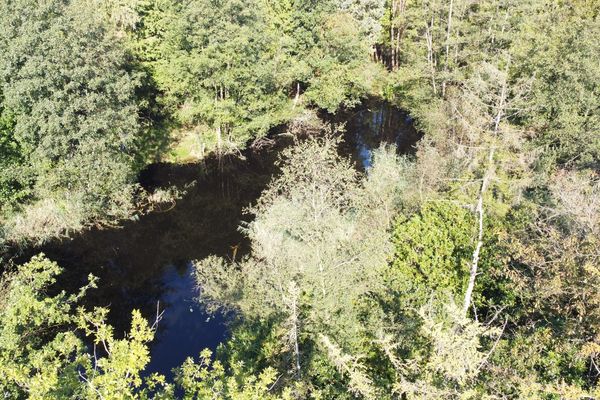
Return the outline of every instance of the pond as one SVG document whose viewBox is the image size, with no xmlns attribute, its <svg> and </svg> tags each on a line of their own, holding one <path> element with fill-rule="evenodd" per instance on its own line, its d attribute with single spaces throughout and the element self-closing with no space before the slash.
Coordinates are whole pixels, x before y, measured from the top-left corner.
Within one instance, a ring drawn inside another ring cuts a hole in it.
<svg viewBox="0 0 600 400">
<path fill-rule="evenodd" d="M 71 239 L 49 244 L 40 250 L 66 270 L 58 284 L 70 291 L 84 284 L 89 272 L 100 278 L 98 289 L 90 291 L 86 299 L 86 306 L 107 306 L 111 308 L 109 320 L 118 336 L 129 329 L 131 310 L 139 309 L 145 317 L 154 320 L 158 310 L 164 312 L 151 348 L 152 360 L 147 373 L 158 372 L 171 377 L 171 369 L 178 366 L 189 356 L 197 356 L 203 348 L 215 349 L 227 336 L 227 327 L 223 316 L 206 314 L 195 300 L 198 294 L 192 274 L 192 262 L 213 254 L 231 259 L 235 252 L 239 258 L 250 247 L 237 229 L 241 222 L 250 218 L 242 210 L 256 200 L 276 172 L 274 165 L 278 153 L 292 142 L 289 137 L 274 140 L 273 144 L 264 148 L 245 151 L 242 157 L 209 158 L 200 164 L 153 164 L 140 174 L 140 183 L 150 190 L 159 187 L 175 186 L 187 192 L 176 203 L 167 205 L 134 221 L 128 221 L 118 228 L 90 230 Z M 382 142 L 397 143 L 400 152 L 410 153 L 420 137 L 405 113 L 386 104 L 378 103 L 367 103 L 357 109 L 332 118 L 331 123 L 346 122 L 345 142 L 340 146 L 341 153 L 352 158 L 360 169 L 368 169 L 370 162 L 370 151 Z"/>
</svg>

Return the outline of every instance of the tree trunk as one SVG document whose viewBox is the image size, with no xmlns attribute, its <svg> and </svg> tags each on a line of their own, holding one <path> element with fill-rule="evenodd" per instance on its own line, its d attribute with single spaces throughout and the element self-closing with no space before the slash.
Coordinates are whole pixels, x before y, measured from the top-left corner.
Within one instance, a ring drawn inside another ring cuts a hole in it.
<svg viewBox="0 0 600 400">
<path fill-rule="evenodd" d="M 484 175 L 480 189 L 479 196 L 476 208 L 476 212 L 478 216 L 478 237 L 476 247 L 473 253 L 471 262 L 470 275 L 463 306 L 463 314 L 466 316 L 471 303 L 472 296 L 478 271 L 478 263 L 481 249 L 483 245 L 483 234 L 484 212 L 484 196 L 490 180 L 493 168 L 493 160 L 495 149 L 495 147 L 491 146 L 488 156 L 488 166 Z"/>
<path fill-rule="evenodd" d="M 432 86 L 434 94 L 437 94 L 437 90 L 435 76 L 435 64 L 433 51 L 433 47 L 432 30 L 434 22 L 434 17 L 432 16 L 430 25 L 427 24 L 425 33 L 427 45 L 427 55 L 428 63 L 430 67 Z"/>
<path fill-rule="evenodd" d="M 396 33 L 395 50 L 395 64 L 397 69 L 399 67 L 400 59 L 400 55 L 399 57 L 400 51 L 400 41 L 402 30 L 399 28 Z"/>
<path fill-rule="evenodd" d="M 391 52 L 390 58 L 391 70 L 395 70 L 396 67 L 395 62 L 395 47 L 394 42 L 395 36 L 395 32 L 394 28 L 396 12 L 396 0 L 392 0 L 391 8 L 390 35 L 390 54 Z"/>
<path fill-rule="evenodd" d="M 447 26 L 446 34 L 445 53 L 445 58 L 444 71 L 448 73 L 449 53 L 449 44 L 451 32 L 452 24 L 453 10 L 454 0 L 450 0 L 449 6 Z M 446 78 L 445 76 L 442 85 L 442 96 L 445 96 L 446 82 Z"/>
<path fill-rule="evenodd" d="M 469 282 L 466 290 L 463 308 L 463 314 L 466 315 L 470 306 L 478 269 L 478 263 L 481 249 L 483 245 L 484 199 L 484 195 L 486 191 L 493 172 L 494 166 L 493 160 L 495 151 L 494 145 L 492 145 L 489 151 L 487 161 L 488 165 L 481 184 L 479 196 L 476 209 L 478 216 L 478 239 L 476 247 L 472 257 Z M 507 88 L 506 76 L 504 76 L 496 115 L 494 119 L 493 133 L 493 137 L 496 138 L 499 132 L 500 121 L 503 117 L 506 104 Z M 508 74 L 508 65 L 506 72 Z"/>
<path fill-rule="evenodd" d="M 296 93 L 293 104 L 293 108 L 295 108 L 296 107 L 299 100 L 300 92 L 300 84 L 301 83 L 297 82 L 296 91 Z"/>
<path fill-rule="evenodd" d="M 445 47 L 446 65 L 448 65 L 449 59 L 449 44 L 451 33 L 452 25 L 453 9 L 454 1 L 450 0 L 449 6 L 448 17 L 447 27 L 446 34 L 446 45 Z"/>
</svg>

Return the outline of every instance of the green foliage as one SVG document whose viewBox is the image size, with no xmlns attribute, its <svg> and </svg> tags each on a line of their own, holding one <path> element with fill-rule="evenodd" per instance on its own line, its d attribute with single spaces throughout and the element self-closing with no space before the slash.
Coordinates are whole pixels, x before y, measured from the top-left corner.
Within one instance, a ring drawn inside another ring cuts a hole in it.
<svg viewBox="0 0 600 400">
<path fill-rule="evenodd" d="M 2 152 L 10 151 L 1 159 L 12 179 L 7 190 L 13 191 L 12 198 L 22 198 L 25 192 L 32 200 L 53 199 L 80 207 L 83 221 L 109 216 L 114 218 L 113 210 L 123 206 L 121 202 L 122 193 L 128 192 L 133 173 L 134 141 L 139 132 L 138 111 L 135 96 L 138 77 L 130 71 L 128 57 L 117 39 L 107 30 L 99 16 L 84 2 L 19 0 L 4 2 L 0 5 L 0 87 L 2 94 Z M 61 230 L 77 225 L 82 221 L 70 221 Z M 10 129 L 5 128 L 8 121 Z"/>
<path fill-rule="evenodd" d="M 344 12 L 349 8 L 331 1 L 319 2 L 301 2 L 250 0 L 196 1 L 184 3 L 163 0 L 156 2 L 142 2 L 135 6 L 140 19 L 133 34 L 135 51 L 150 70 L 162 93 L 161 102 L 185 128 L 200 133 L 202 143 L 210 148 L 239 147 L 249 139 L 266 134 L 270 128 L 288 121 L 302 110 L 302 102 L 335 112 L 341 107 L 353 107 L 360 99 L 373 90 L 373 73 L 381 75 L 382 70 L 370 62 L 366 31 L 362 30 L 357 20 L 363 14 Z"/>
<path fill-rule="evenodd" d="M 264 135 L 270 127 L 280 122 L 288 103 L 286 95 L 276 82 L 277 68 L 270 55 L 271 35 L 265 28 L 265 24 L 256 2 L 252 0 L 219 2 L 203 1 L 167 5 L 165 12 L 177 14 L 175 18 L 166 22 L 162 19 L 145 21 L 144 34 L 161 34 L 158 27 L 152 27 L 152 23 L 168 23 L 164 37 L 157 37 L 161 42 L 156 60 L 149 59 L 159 87 L 164 91 L 166 104 L 171 108 L 180 122 L 189 126 L 204 124 L 212 128 L 215 142 L 219 147 L 229 142 L 233 144 L 245 142 L 250 136 Z"/>
<path fill-rule="evenodd" d="M 340 9 L 348 13 L 356 20 L 360 27 L 361 31 L 367 34 L 371 45 L 375 43 L 382 29 L 381 22 L 385 12 L 385 0 L 342 0 L 338 2 Z"/>
<path fill-rule="evenodd" d="M 595 1 L 349 0 L 95 0 L 6 0 L 0 3 L 0 214 L 4 241 L 17 242 L 23 237 L 39 242 L 104 221 L 113 222 L 132 213 L 136 186 L 131 184 L 138 167 L 165 148 L 165 132 L 173 128 L 182 139 L 177 154 L 181 159 L 216 148 L 219 152 L 238 147 L 295 118 L 289 132 L 319 131 L 306 109 L 315 108 L 331 114 L 353 107 L 369 94 L 387 98 L 407 109 L 425 135 L 413 159 L 399 159 L 390 148 L 376 151 L 372 168 L 363 176 L 338 155 L 335 138 L 312 138 L 284 152 L 280 172 L 250 211 L 255 220 L 242 228 L 252 246 L 251 253 L 240 261 L 212 257 L 195 263 L 205 306 L 236 312 L 230 340 L 221 347 L 215 361 L 207 350 L 178 367 L 174 384 L 157 375 L 143 378 L 155 329 L 134 310 L 131 330 L 121 339 L 106 322 L 108 310 L 75 308 L 95 279 L 73 296 L 59 290 L 60 267 L 41 256 L 5 273 L 0 283 L 0 395 L 7 398 L 170 399 L 180 390 L 184 398 L 245 399 L 335 398 L 340 399 L 578 399 L 599 396 L 600 352 L 600 217 L 599 67 L 600 9 Z"/>
<path fill-rule="evenodd" d="M 379 55 L 392 71 L 388 96 L 408 108 L 426 134 L 419 148 L 413 177 L 421 203 L 420 213 L 400 217 L 395 233 L 397 253 L 390 271 L 403 273 L 391 276 L 389 289 L 401 312 L 388 311 L 391 320 L 413 321 L 415 309 L 408 299 L 423 303 L 431 290 L 461 294 L 473 260 L 478 261 L 472 316 L 497 327 L 503 314 L 506 328 L 491 357 L 482 367 L 477 390 L 500 398 L 583 398 L 597 392 L 597 382 L 588 371 L 597 372 L 598 343 L 597 294 L 589 288 L 598 278 L 597 239 L 590 239 L 597 226 L 596 188 L 598 151 L 597 119 L 597 55 L 598 7 L 594 2 L 531 1 L 477 2 L 455 0 L 451 2 L 414 1 L 390 1 L 384 19 Z M 451 204 L 465 216 L 447 224 L 427 223 L 421 214 L 433 204 Z M 405 357 L 423 346 L 419 340 L 412 346 L 405 343 L 420 336 L 411 330 L 400 331 L 398 348 Z M 475 253 L 477 216 L 466 210 L 475 210 L 481 200 L 482 251 Z M 452 261 L 454 251 L 462 255 Z M 447 243 L 461 243 L 457 248 Z"/>
<path fill-rule="evenodd" d="M 525 111 L 521 123 L 525 124 L 536 132 L 535 144 L 541 147 L 543 154 L 540 166 L 549 170 L 556 164 L 574 164 L 580 167 L 597 168 L 600 157 L 600 140 L 597 132 L 600 128 L 600 113 L 597 106 L 597 97 L 600 92 L 600 71 L 596 56 L 600 51 L 600 46 L 594 38 L 600 35 L 600 24 L 598 4 L 579 1 L 572 5 L 558 1 L 552 1 L 547 4 L 535 4 L 532 11 L 524 18 L 522 32 L 515 41 L 515 58 L 514 75 L 534 78 L 530 98 L 522 105 Z"/>
<path fill-rule="evenodd" d="M 147 344 L 154 337 L 154 331 L 142 317 L 138 311 L 134 311 L 131 331 L 124 339 L 114 339 L 113 328 L 105 323 L 107 309 L 98 309 L 91 312 L 75 307 L 88 290 L 95 287 L 96 280 L 90 276 L 90 283 L 74 295 L 67 295 L 63 290 L 54 296 L 49 294 L 61 271 L 60 266 L 39 255 L 1 279 L 0 288 L 0 393 L 9 398 L 53 399 L 70 399 L 74 398 L 101 399 L 148 398 L 153 391 L 156 396 L 166 396 L 170 390 L 169 386 L 164 387 L 164 377 L 154 376 L 147 379 L 143 388 L 141 374 L 150 359 Z M 95 346 L 100 346 L 105 355 L 97 358 L 96 351 L 89 353 L 79 329 L 91 337 Z"/>
<path fill-rule="evenodd" d="M 178 370 L 176 381 L 183 391 L 183 399 L 211 399 L 234 400 L 258 400 L 293 399 L 288 389 L 281 396 L 273 394 L 271 390 L 277 379 L 277 372 L 270 368 L 266 370 L 257 377 L 242 375 L 239 370 L 242 365 L 234 366 L 234 370 L 231 374 L 227 374 L 222 364 L 218 361 L 211 362 L 211 352 L 205 349 L 200 355 L 198 363 L 189 357 Z"/>
<path fill-rule="evenodd" d="M 406 296 L 405 301 L 411 299 L 421 304 L 430 297 L 432 291 L 437 293 L 452 292 L 456 295 L 462 294 L 468 274 L 468 265 L 473 249 L 472 239 L 474 235 L 474 219 L 471 213 L 467 210 L 451 203 L 441 202 L 433 202 L 425 205 L 421 211 L 410 218 L 400 218 L 396 223 L 392 239 L 395 247 L 394 259 L 391 265 L 389 274 L 392 281 L 391 285 Z"/>
<path fill-rule="evenodd" d="M 0 285 L 0 392 L 4 397 L 17 398 L 25 397 L 36 399 L 52 397 L 59 398 L 67 398 L 73 396 L 78 390 L 77 368 L 86 361 L 82 354 L 84 346 L 74 332 L 60 328 L 73 323 L 74 304 L 93 283 L 86 287 L 77 295 L 68 295 L 62 292 L 52 297 L 46 294 L 50 286 L 56 282 L 56 277 L 61 271 L 57 264 L 49 261 L 41 256 L 37 256 L 14 272 L 4 277 Z"/>
<path fill-rule="evenodd" d="M 308 140 L 285 152 L 280 176 L 272 182 L 251 211 L 257 216 L 246 231 L 252 244 L 252 256 L 233 266 L 218 258 L 210 258 L 196 264 L 197 276 L 206 304 L 235 310 L 252 321 L 274 321 L 272 332 L 279 336 L 278 351 L 273 351 L 272 363 L 279 363 L 288 358 L 297 379 L 307 373 L 313 379 L 320 380 L 321 369 L 312 367 L 324 359 L 316 345 L 319 333 L 334 336 L 344 346 L 357 346 L 368 327 L 362 327 L 356 304 L 370 292 L 379 290 L 382 272 L 390 249 L 387 232 L 398 198 L 396 190 L 399 186 L 398 161 L 392 151 L 383 149 L 378 153 L 370 176 L 360 181 L 350 163 L 337 155 L 336 141 L 325 138 Z M 389 178 L 384 186 L 382 176 Z"/>
<path fill-rule="evenodd" d="M 154 339 L 155 327 L 149 325 L 137 309 L 132 312 L 131 330 L 122 338 L 116 339 L 113 327 L 105 323 L 109 309 L 100 308 L 89 311 L 77 306 L 88 291 L 96 287 L 96 279 L 90 275 L 90 283 L 71 296 L 62 291 L 54 294 L 61 268 L 40 254 L 5 275 L 0 282 L 0 392 L 4 397 L 14 399 L 72 399 L 76 398 L 95 399 L 175 399 L 175 383 L 186 399 L 204 398 L 242 400 L 259 399 L 291 399 L 289 391 L 284 389 L 280 395 L 273 394 L 271 389 L 279 378 L 274 369 L 268 368 L 256 376 L 245 372 L 242 363 L 235 364 L 227 371 L 219 361 L 212 362 L 210 351 L 204 350 L 198 363 L 189 358 L 177 371 L 177 376 L 174 383 L 168 383 L 163 376 L 155 374 L 146 377 L 144 371 L 150 359 L 148 343 Z"/>
<path fill-rule="evenodd" d="M 22 153 L 17 142 L 13 139 L 13 131 L 15 123 L 13 118 L 2 111 L 1 100 L 0 102 L 0 154 L 3 156 L 0 159 L 0 211 L 13 208 L 28 195 L 30 184 L 27 171 L 22 168 Z"/>
<path fill-rule="evenodd" d="M 599 52 L 597 41 L 593 40 L 599 33 L 598 5 L 593 2 L 534 1 L 482 1 L 475 6 L 469 1 L 436 2 L 425 0 L 410 2 L 391 0 L 383 20 L 383 29 L 380 43 L 385 49 L 383 57 L 393 70 L 391 97 L 395 98 L 426 126 L 435 118 L 435 108 L 429 107 L 436 98 L 446 99 L 452 87 L 461 85 L 473 76 L 478 65 L 485 62 L 495 64 L 509 72 L 509 88 L 527 82 L 520 94 L 513 93 L 515 103 L 509 115 L 511 122 L 530 133 L 533 139 L 529 143 L 541 156 L 538 162 L 540 168 L 547 171 L 557 164 L 596 168 L 598 157 L 598 112 L 595 102 L 598 92 L 599 73 L 595 55 Z M 508 60 L 503 67 L 498 63 L 501 59 Z"/>
<path fill-rule="evenodd" d="M 451 299 L 450 302 L 420 307 L 419 314 L 422 319 L 421 333 L 426 340 L 426 351 L 416 354 L 413 363 L 400 364 L 393 354 L 390 339 L 383 340 L 382 345 L 398 370 L 398 376 L 395 385 L 395 390 L 410 399 L 460 399 L 493 398 L 483 389 L 479 388 L 477 379 L 483 366 L 487 360 L 488 354 L 484 351 L 483 344 L 485 338 L 497 337 L 501 334 L 500 329 L 487 327 L 465 316 L 456 304 Z"/>
<path fill-rule="evenodd" d="M 367 68 L 369 53 L 366 41 L 362 38 L 358 22 L 348 14 L 339 13 L 324 17 L 321 23 L 322 29 L 316 32 L 319 42 L 308 56 L 309 65 L 312 71 L 305 94 L 307 101 L 334 114 L 340 107 L 352 108 L 359 103 L 360 99 L 371 90 L 370 74 L 377 75 L 379 71 L 374 67 L 371 69 Z"/>
<path fill-rule="evenodd" d="M 79 327 L 89 336 L 93 337 L 94 346 L 101 346 L 108 356 L 93 361 L 93 366 L 88 364 L 85 375 L 81 374 L 81 379 L 85 384 L 85 397 L 91 399 L 103 399 L 148 398 L 148 389 L 154 389 L 161 386 L 165 381 L 163 376 L 154 375 L 144 381 L 141 375 L 150 360 L 149 351 L 147 344 L 154 338 L 154 331 L 142 317 L 139 311 L 135 310 L 132 313 L 131 331 L 124 339 L 115 339 L 113 328 L 105 323 L 108 309 L 95 309 L 93 313 L 87 313 L 80 309 L 77 318 Z M 145 382 L 147 387 L 142 386 Z"/>
</svg>

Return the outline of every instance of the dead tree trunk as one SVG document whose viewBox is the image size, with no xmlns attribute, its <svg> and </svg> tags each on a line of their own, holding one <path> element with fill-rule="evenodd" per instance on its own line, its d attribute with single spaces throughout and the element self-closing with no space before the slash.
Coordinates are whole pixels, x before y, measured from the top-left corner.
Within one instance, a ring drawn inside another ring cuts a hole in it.
<svg viewBox="0 0 600 400">
<path fill-rule="evenodd" d="M 434 18 L 432 15 L 431 23 L 426 25 L 425 35 L 427 46 L 427 57 L 431 75 L 432 87 L 434 94 L 437 94 L 436 80 L 435 75 L 435 58 L 433 48 L 433 43 L 432 30 L 434 23 Z"/>
<path fill-rule="evenodd" d="M 446 33 L 445 54 L 444 73 L 444 79 L 442 83 L 442 96 L 445 96 L 447 81 L 447 75 L 449 68 L 449 52 L 450 40 L 452 25 L 453 12 L 454 4 L 454 0 L 450 0 L 448 13 L 448 17 Z"/>
<path fill-rule="evenodd" d="M 484 196 L 491 178 L 493 167 L 493 160 L 495 149 L 495 147 L 491 147 L 488 156 L 488 166 L 480 187 L 479 195 L 476 210 L 478 221 L 478 234 L 476 246 L 472 256 L 470 271 L 470 275 L 463 306 L 463 314 L 466 315 L 470 306 L 473 292 L 475 285 L 476 277 L 478 273 L 478 265 L 481 249 L 483 245 L 484 204 Z"/>
<path fill-rule="evenodd" d="M 473 291 L 475 286 L 481 249 L 483 245 L 484 204 L 484 196 L 492 176 L 494 169 L 494 162 L 495 146 L 492 144 L 489 151 L 487 161 L 487 166 L 481 184 L 476 208 L 476 212 L 478 217 L 478 238 L 476 246 L 472 256 L 469 281 L 465 295 L 463 307 L 463 314 L 466 315 L 471 304 Z M 507 90 L 506 76 L 504 76 L 500 96 L 498 103 L 496 115 L 493 122 L 493 139 L 497 138 L 499 131 L 500 123 L 505 113 Z"/>
<path fill-rule="evenodd" d="M 449 6 L 448 17 L 446 35 L 446 44 L 445 48 L 446 56 L 446 65 L 448 64 L 449 58 L 449 43 L 451 32 L 452 22 L 454 1 L 450 0 Z"/>
<path fill-rule="evenodd" d="M 299 100 L 300 94 L 300 84 L 301 83 L 297 82 L 296 87 L 296 92 L 293 104 L 293 108 L 295 108 L 296 107 Z"/>
</svg>

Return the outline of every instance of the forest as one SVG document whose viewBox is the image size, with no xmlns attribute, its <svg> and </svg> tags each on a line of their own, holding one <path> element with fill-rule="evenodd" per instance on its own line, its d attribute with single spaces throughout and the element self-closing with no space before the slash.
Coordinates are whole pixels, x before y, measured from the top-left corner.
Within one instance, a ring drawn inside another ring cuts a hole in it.
<svg viewBox="0 0 600 400">
<path fill-rule="evenodd" d="M 353 399 L 476 399 L 579 400 L 600 398 L 600 0 L 0 0 L 0 397 L 7 399 L 228 399 L 232 400 Z M 174 308 L 156 300 L 150 278 L 156 263 L 173 265 L 182 260 L 195 291 L 186 318 L 222 319 L 224 335 L 215 345 L 192 336 L 200 351 L 180 341 L 165 352 L 186 354 L 185 360 L 162 370 L 151 367 L 162 358 L 152 350 Z M 352 126 L 358 114 L 370 124 L 404 132 L 390 139 L 379 133 L 368 141 Z M 91 270 L 81 261 L 112 234 L 122 238 L 106 246 L 108 255 Z M 157 221 L 153 234 L 178 224 L 179 235 L 165 234 L 152 243 L 148 221 Z M 139 267 L 134 270 L 113 260 L 128 248 Z M 124 276 L 137 285 L 133 301 L 117 286 Z M 78 254 L 76 263 L 53 255 L 56 247 Z M 373 103 L 392 111 L 377 114 Z"/>
</svg>

